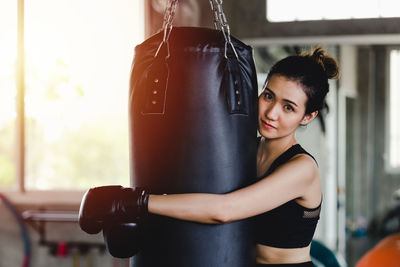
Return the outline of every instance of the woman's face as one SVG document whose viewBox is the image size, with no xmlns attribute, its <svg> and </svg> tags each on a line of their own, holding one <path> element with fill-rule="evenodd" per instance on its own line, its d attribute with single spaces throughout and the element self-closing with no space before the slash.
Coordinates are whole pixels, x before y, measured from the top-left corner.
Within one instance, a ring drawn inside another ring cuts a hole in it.
<svg viewBox="0 0 400 267">
<path fill-rule="evenodd" d="M 307 96 L 302 89 L 301 84 L 296 81 L 290 80 L 283 76 L 277 75 L 272 75 L 269 79 L 263 92 L 259 97 L 259 131 L 261 135 L 268 139 L 273 139 L 285 137 L 293 134 L 300 124 L 306 124 L 313 119 L 317 115 L 309 114 L 305 114 L 307 100 Z"/>
</svg>

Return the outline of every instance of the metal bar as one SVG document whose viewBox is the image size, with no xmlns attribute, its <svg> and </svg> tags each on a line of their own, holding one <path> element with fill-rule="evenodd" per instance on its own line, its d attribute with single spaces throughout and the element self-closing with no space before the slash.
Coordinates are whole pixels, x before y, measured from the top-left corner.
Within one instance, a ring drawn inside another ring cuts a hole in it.
<svg viewBox="0 0 400 267">
<path fill-rule="evenodd" d="M 17 166 L 16 177 L 18 180 L 19 189 L 21 192 L 25 192 L 25 114 L 24 99 L 25 91 L 24 52 L 24 0 L 18 0 L 18 10 L 17 23 L 18 27 L 17 40 L 17 52 L 16 75 L 16 87 L 17 91 L 16 100 L 16 152 L 16 164 Z"/>
<path fill-rule="evenodd" d="M 78 212 L 70 211 L 35 211 L 27 210 L 22 213 L 22 218 L 25 220 L 29 221 L 50 222 L 78 222 Z"/>
</svg>

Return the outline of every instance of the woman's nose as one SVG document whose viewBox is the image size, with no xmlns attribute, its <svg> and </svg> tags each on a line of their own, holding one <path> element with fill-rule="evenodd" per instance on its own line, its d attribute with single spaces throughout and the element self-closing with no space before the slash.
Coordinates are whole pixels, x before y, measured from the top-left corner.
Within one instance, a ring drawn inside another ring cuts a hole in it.
<svg viewBox="0 0 400 267">
<path fill-rule="evenodd" d="M 267 119 L 272 120 L 277 120 L 279 116 L 279 111 L 278 106 L 275 102 L 274 104 L 271 104 L 265 111 L 265 115 Z"/>
</svg>

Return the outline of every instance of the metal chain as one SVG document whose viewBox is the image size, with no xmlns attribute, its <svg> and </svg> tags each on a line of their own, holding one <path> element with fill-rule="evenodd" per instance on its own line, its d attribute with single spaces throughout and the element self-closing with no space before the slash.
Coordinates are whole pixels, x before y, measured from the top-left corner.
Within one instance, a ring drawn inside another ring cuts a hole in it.
<svg viewBox="0 0 400 267">
<path fill-rule="evenodd" d="M 173 25 L 172 23 L 175 17 L 176 5 L 177 7 L 178 0 L 168 0 L 168 3 L 165 10 L 164 14 L 163 27 L 163 32 L 164 30 L 163 40 L 160 44 L 156 52 L 154 57 L 158 56 L 159 51 L 164 43 L 166 43 L 167 44 L 168 52 L 167 59 L 169 56 L 169 43 L 168 43 L 169 37 L 171 33 Z"/>
<path fill-rule="evenodd" d="M 219 30 L 217 29 L 219 29 L 218 20 L 219 20 L 218 13 L 215 7 L 214 8 L 214 4 L 213 0 L 209 0 L 210 5 L 213 15 L 214 19 L 213 23 L 214 22 L 215 29 Z"/>
<path fill-rule="evenodd" d="M 222 8 L 223 0 L 209 0 L 210 5 L 214 16 L 214 25 L 217 30 L 219 29 L 223 34 L 225 41 L 225 50 L 224 55 L 227 59 L 227 51 L 228 45 L 230 45 L 237 59 L 238 56 L 235 48 L 231 41 L 230 28 L 225 15 Z M 178 0 L 169 0 L 165 10 L 163 23 L 163 27 L 164 33 L 163 40 L 160 44 L 156 52 L 155 57 L 158 55 L 159 51 L 164 43 L 167 43 L 168 53 L 167 57 L 169 57 L 169 45 L 168 41 L 172 30 L 173 25 L 172 23 L 175 17 L 175 13 L 177 4 L 178 4 Z"/>
<path fill-rule="evenodd" d="M 172 29 L 172 23 L 175 17 L 176 5 L 177 7 L 178 0 L 168 0 L 168 5 L 167 3 L 166 9 L 164 15 L 163 27 L 164 31 L 164 37 L 163 41 L 165 42 L 167 40 Z"/>
<path fill-rule="evenodd" d="M 231 41 L 230 28 L 225 15 L 222 8 L 223 0 L 209 0 L 210 5 L 214 16 L 214 25 L 217 30 L 221 30 L 223 34 L 225 41 L 225 58 L 227 58 L 227 48 L 228 44 L 230 45 L 237 59 L 238 57 L 236 50 L 233 45 Z"/>
</svg>

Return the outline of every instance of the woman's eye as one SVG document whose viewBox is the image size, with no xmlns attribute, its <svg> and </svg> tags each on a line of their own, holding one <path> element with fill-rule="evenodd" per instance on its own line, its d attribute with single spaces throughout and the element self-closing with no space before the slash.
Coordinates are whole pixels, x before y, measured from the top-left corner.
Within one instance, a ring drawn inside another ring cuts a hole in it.
<svg viewBox="0 0 400 267">
<path fill-rule="evenodd" d="M 273 98 L 272 94 L 271 94 L 267 92 L 265 92 L 264 95 L 264 99 L 269 100 L 271 100 Z"/>
<path fill-rule="evenodd" d="M 290 105 L 286 105 L 284 106 L 285 110 L 290 111 L 294 111 L 294 108 Z"/>
</svg>

